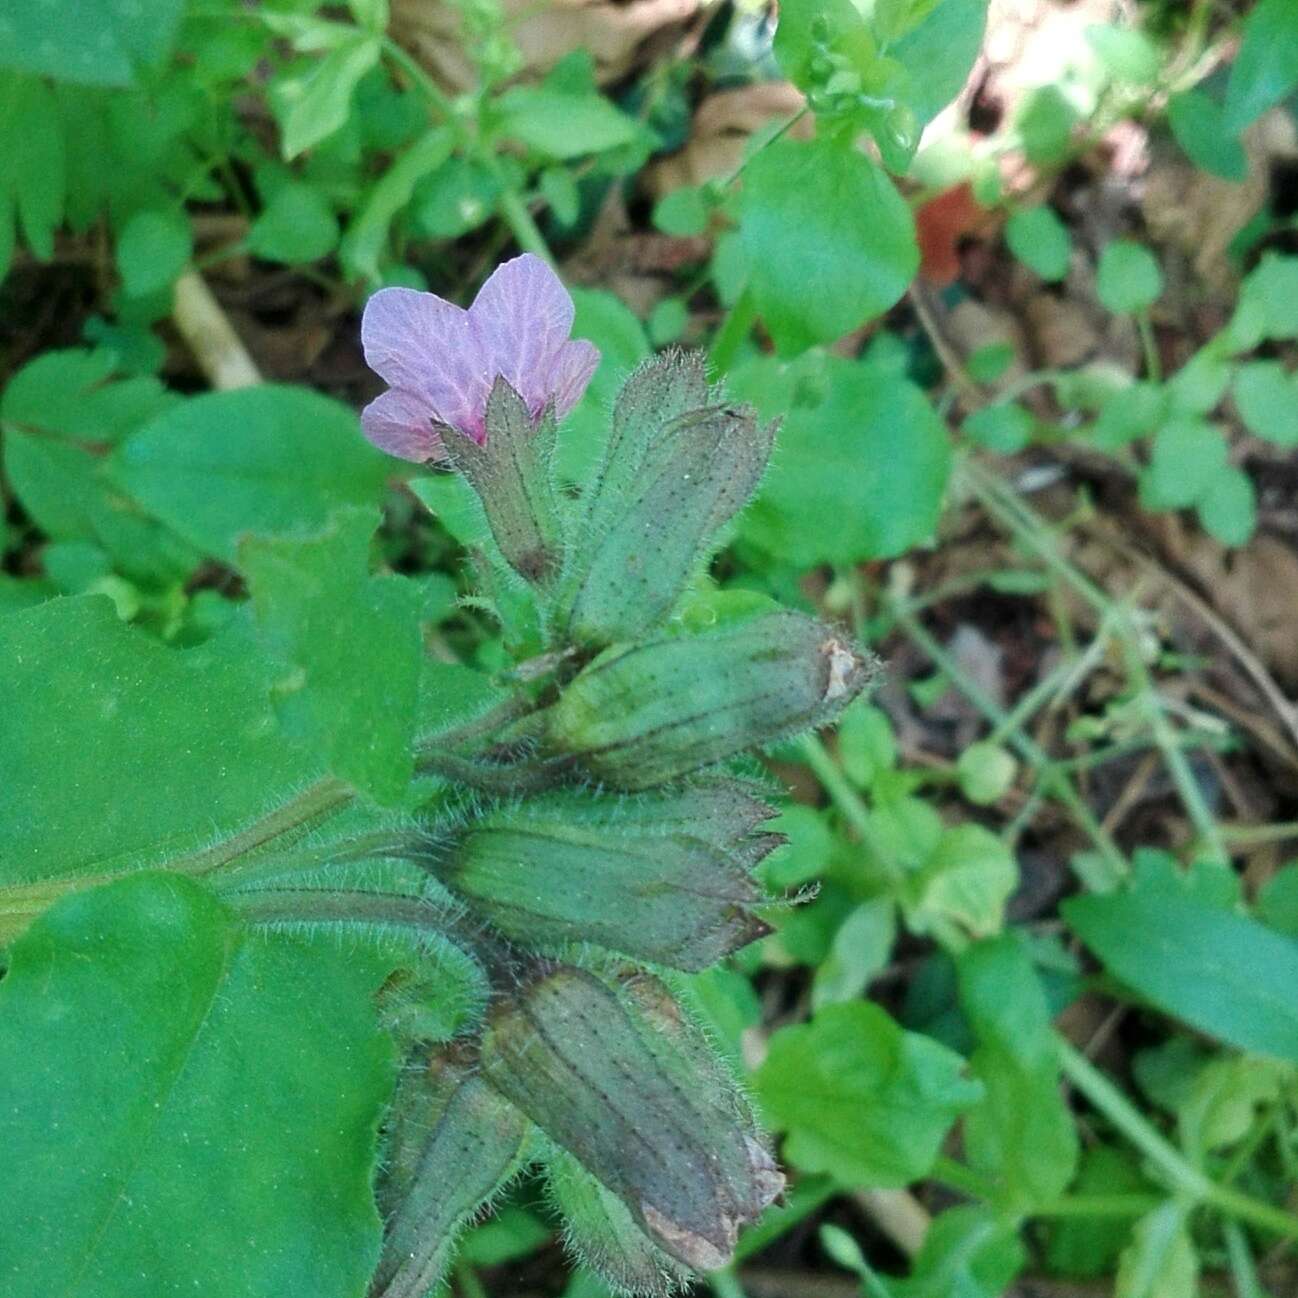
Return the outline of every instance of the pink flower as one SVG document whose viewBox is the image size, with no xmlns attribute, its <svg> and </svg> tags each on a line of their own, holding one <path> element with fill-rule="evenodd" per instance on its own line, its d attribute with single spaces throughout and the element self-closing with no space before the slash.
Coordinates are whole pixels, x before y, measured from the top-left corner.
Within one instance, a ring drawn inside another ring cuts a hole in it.
<svg viewBox="0 0 1298 1298">
<path fill-rule="evenodd" d="M 599 351 L 587 341 L 569 341 L 575 307 L 558 277 L 542 258 L 526 253 L 496 268 L 467 311 L 431 293 L 396 287 L 379 290 L 366 302 L 361 337 L 367 362 L 391 387 L 363 409 L 361 421 L 365 436 L 385 452 L 420 463 L 444 457 L 440 428 L 448 425 L 484 444 L 486 402 L 497 377 L 503 377 L 525 402 L 534 421 L 551 405 L 559 419 L 579 401 L 599 362 Z"/>
</svg>

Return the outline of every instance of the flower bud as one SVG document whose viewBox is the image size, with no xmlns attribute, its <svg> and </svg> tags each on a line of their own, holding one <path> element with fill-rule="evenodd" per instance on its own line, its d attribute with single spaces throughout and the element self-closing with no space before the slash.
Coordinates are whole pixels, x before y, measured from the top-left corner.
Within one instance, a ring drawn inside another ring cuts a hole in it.
<svg viewBox="0 0 1298 1298">
<path fill-rule="evenodd" d="M 740 858 L 693 831 L 707 832 L 706 822 L 669 831 L 649 828 L 641 812 L 621 820 L 600 809 L 606 801 L 575 791 L 498 810 L 476 821 L 454 849 L 430 865 L 441 881 L 505 936 L 521 944 L 547 949 L 586 941 L 623 955 L 687 971 L 698 971 L 770 931 L 752 911 L 761 894 L 750 876 L 752 852 Z M 725 799 L 683 795 L 690 809 L 706 817 L 709 803 Z M 654 799 L 668 821 L 684 824 L 670 797 Z M 758 859 L 780 839 L 767 835 Z"/>
<path fill-rule="evenodd" d="M 623 1202 L 642 1231 L 669 1255 L 695 1270 L 713 1270 L 729 1261 L 741 1225 L 754 1219 L 771 1200 L 774 1187 L 770 1158 L 736 1114 L 717 1104 L 708 1090 L 677 1081 L 691 1076 L 689 1061 L 608 987 L 588 972 L 562 966 L 535 977 L 490 1011 L 481 1057 L 482 1075 Z"/>
<path fill-rule="evenodd" d="M 732 630 L 695 637 L 680 637 L 606 650 L 569 684 L 548 716 L 549 739 L 557 750 L 575 755 L 589 775 L 620 789 L 645 789 L 831 719 L 863 689 L 872 675 L 872 663 L 833 630 L 804 615 L 782 611 L 759 616 Z"/>
<path fill-rule="evenodd" d="M 751 407 L 727 403 L 708 389 L 701 356 L 669 352 L 649 362 L 629 380 L 618 403 L 603 472 L 591 494 L 586 517 L 563 578 L 556 623 L 575 641 L 596 645 L 635 638 L 663 623 L 674 607 L 718 531 L 749 499 L 764 471 L 773 444 L 775 425 L 760 426 Z"/>
<path fill-rule="evenodd" d="M 570 1254 L 582 1265 L 596 1272 L 616 1294 L 635 1294 L 641 1298 L 662 1298 L 680 1289 L 689 1272 L 651 1240 L 638 1225 L 627 1207 L 565 1150 L 555 1149 L 546 1156 L 546 1175 L 550 1196 L 564 1220 L 564 1241 Z"/>
<path fill-rule="evenodd" d="M 539 421 L 532 420 L 525 402 L 502 376 L 495 381 L 485 408 L 486 441 L 481 443 L 465 433 L 448 426 L 442 433 L 442 443 L 454 466 L 463 474 L 480 498 L 494 539 L 510 566 L 532 584 L 543 584 L 555 573 L 561 550 L 561 532 L 554 500 L 551 471 L 556 431 L 552 410 L 545 411 Z"/>
<path fill-rule="evenodd" d="M 380 1262 L 370 1291 L 375 1298 L 422 1298 L 434 1289 L 450 1261 L 459 1230 L 520 1164 L 530 1126 L 523 1114 L 477 1076 L 452 1048 L 440 1051 L 429 1064 L 403 1075 L 389 1120 L 384 1174 L 376 1193 L 387 1220 Z"/>
</svg>

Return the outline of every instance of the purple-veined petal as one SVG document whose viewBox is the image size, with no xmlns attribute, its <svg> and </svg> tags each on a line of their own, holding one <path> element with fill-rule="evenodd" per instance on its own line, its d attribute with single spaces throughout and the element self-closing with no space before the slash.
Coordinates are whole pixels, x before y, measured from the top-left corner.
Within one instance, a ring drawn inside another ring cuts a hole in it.
<svg viewBox="0 0 1298 1298">
<path fill-rule="evenodd" d="M 424 401 L 426 419 L 435 418 L 481 439 L 486 401 L 494 375 L 488 375 L 489 365 L 465 310 L 433 294 L 400 287 L 380 289 L 367 300 L 362 322 L 362 342 L 367 363 L 390 385 Z"/>
<path fill-rule="evenodd" d="M 552 371 L 549 386 L 554 404 L 556 418 L 562 419 L 580 400 L 591 380 L 600 362 L 600 352 L 590 341 L 576 340 L 565 344 L 559 354 Z"/>
<path fill-rule="evenodd" d="M 443 458 L 445 454 L 441 440 L 433 425 L 431 414 L 422 398 L 398 389 L 390 389 L 368 404 L 361 413 L 362 430 L 369 441 L 389 454 L 408 460 L 420 463 Z"/>
<path fill-rule="evenodd" d="M 552 372 L 559 353 L 568 340 L 574 317 L 573 303 L 557 274 L 544 260 L 532 254 L 524 254 L 500 266 L 485 283 L 468 312 L 490 371 L 488 387 L 497 375 L 503 375 L 525 401 L 533 415 L 538 415 L 552 396 Z"/>
</svg>

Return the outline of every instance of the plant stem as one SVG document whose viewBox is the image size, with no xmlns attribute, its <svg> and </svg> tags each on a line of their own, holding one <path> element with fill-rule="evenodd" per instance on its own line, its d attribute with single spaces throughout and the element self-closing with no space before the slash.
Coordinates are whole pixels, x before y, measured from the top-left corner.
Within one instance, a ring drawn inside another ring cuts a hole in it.
<svg viewBox="0 0 1298 1298">
<path fill-rule="evenodd" d="M 1212 1180 L 1193 1165 L 1151 1125 L 1124 1094 L 1095 1066 L 1063 1038 L 1057 1038 L 1056 1045 L 1062 1073 L 1156 1168 L 1172 1191 L 1214 1208 L 1228 1216 L 1287 1238 L 1298 1238 L 1298 1217 Z"/>
<path fill-rule="evenodd" d="M 553 256 L 545 239 L 520 193 L 493 152 L 470 127 L 449 97 L 418 62 L 394 39 L 388 37 L 383 40 L 383 52 L 410 80 L 419 90 L 437 115 L 454 131 L 461 147 L 483 165 L 500 185 L 500 205 L 502 214 L 520 248 L 553 263 Z"/>
<path fill-rule="evenodd" d="M 1135 1193 L 1115 1193 L 1104 1195 L 1072 1195 L 1045 1202 L 1032 1208 L 1029 1215 L 1040 1218 L 1136 1218 L 1156 1208 L 1164 1201 L 1160 1196 Z"/>
<path fill-rule="evenodd" d="M 1068 809 L 1112 868 L 1120 875 L 1128 873 L 1128 865 L 1121 851 L 1079 794 L 1066 774 L 1022 729 L 1007 729 L 1007 715 L 997 702 L 966 674 L 902 601 L 884 596 L 890 614 L 924 652 L 958 687 L 1038 774 L 1042 789 Z"/>
<path fill-rule="evenodd" d="M 867 849 L 883 869 L 891 883 L 898 884 L 904 876 L 904 871 L 876 831 L 868 807 L 850 783 L 821 740 L 813 733 L 798 740 L 798 745 L 808 764 L 843 817 L 856 832 Z"/>
<path fill-rule="evenodd" d="M 353 787 L 335 777 L 324 777 L 286 804 L 258 820 L 244 830 L 207 848 L 166 862 L 165 868 L 195 877 L 207 874 L 253 852 L 284 835 L 304 830 L 350 802 L 356 796 Z"/>
<path fill-rule="evenodd" d="M 1136 318 L 1145 364 L 1145 376 L 1150 382 L 1158 383 L 1162 382 L 1162 365 L 1149 312 L 1145 310 L 1138 313 Z"/>
<path fill-rule="evenodd" d="M 1166 710 L 1142 656 L 1139 633 L 1127 611 L 1109 597 L 1061 555 L 1047 524 L 1009 489 L 966 459 L 961 465 L 961 476 L 989 513 L 1089 603 L 1104 618 L 1113 618 L 1124 647 L 1124 660 L 1147 723 L 1180 796 L 1200 838 L 1214 857 L 1225 862 L 1229 858 L 1213 813 L 1207 805 L 1167 715 Z"/>
</svg>

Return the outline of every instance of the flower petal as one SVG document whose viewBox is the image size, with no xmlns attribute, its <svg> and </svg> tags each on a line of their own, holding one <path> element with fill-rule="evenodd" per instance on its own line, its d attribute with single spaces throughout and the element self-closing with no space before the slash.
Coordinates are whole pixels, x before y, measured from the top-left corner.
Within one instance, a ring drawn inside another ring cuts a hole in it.
<svg viewBox="0 0 1298 1298">
<path fill-rule="evenodd" d="M 563 418 L 580 400 L 595 373 L 601 358 L 599 350 L 590 341 L 576 340 L 567 343 L 561 350 L 552 370 L 549 387 L 554 402 L 556 418 Z"/>
<path fill-rule="evenodd" d="M 532 254 L 524 254 L 500 266 L 485 283 L 468 312 L 490 371 L 488 390 L 497 375 L 503 376 L 524 399 L 534 417 L 545 407 L 552 393 L 551 378 L 555 361 L 569 336 L 574 318 L 574 304 L 558 276 L 544 260 Z"/>
<path fill-rule="evenodd" d="M 482 417 L 493 376 L 488 376 L 489 363 L 469 322 L 467 311 L 433 294 L 399 287 L 378 290 L 366 303 L 362 323 L 362 342 L 367 363 L 394 388 L 423 399 L 427 407 L 425 414 L 481 438 Z"/>
<path fill-rule="evenodd" d="M 370 402 L 361 413 L 362 431 L 369 441 L 389 454 L 418 463 L 444 458 L 445 454 L 440 437 L 434 427 L 431 413 L 422 398 L 398 389 L 392 389 Z"/>
</svg>

